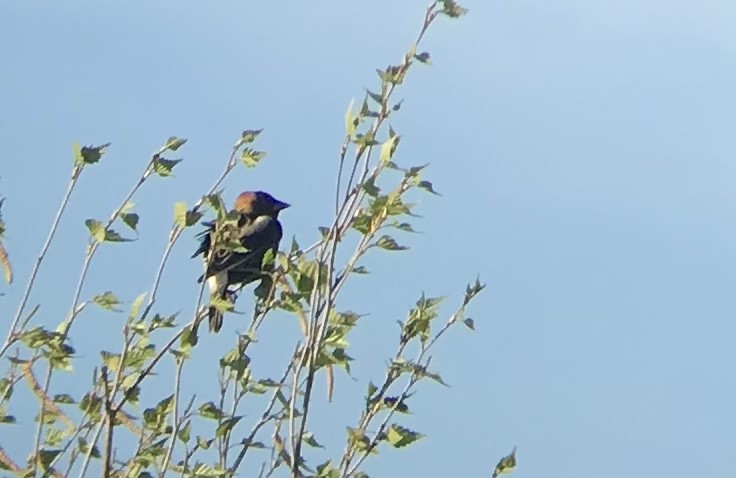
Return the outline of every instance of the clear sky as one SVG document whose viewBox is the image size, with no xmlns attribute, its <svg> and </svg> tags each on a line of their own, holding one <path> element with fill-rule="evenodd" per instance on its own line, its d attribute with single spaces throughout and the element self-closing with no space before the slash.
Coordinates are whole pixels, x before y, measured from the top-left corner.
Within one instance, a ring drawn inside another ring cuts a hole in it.
<svg viewBox="0 0 736 478">
<path fill-rule="evenodd" d="M 399 96 L 406 100 L 394 125 L 403 138 L 396 160 L 405 165 L 432 163 L 427 173 L 443 197 L 422 196 L 416 228 L 424 233 L 400 239 L 413 248 L 405 254 L 375 254 L 366 264 L 374 273 L 349 288 L 342 306 L 371 314 L 353 338 L 356 382 L 341 375 L 330 415 L 321 407 L 313 419 L 340 436 L 320 440 L 335 445 L 358 412 L 366 380 L 377 380 L 385 359 L 392 350 L 396 324 L 420 293 L 449 296 L 446 314 L 461 297 L 464 284 L 479 275 L 489 286 L 470 310 L 479 331 L 453 330 L 433 361 L 451 387 L 425 386 L 412 402 L 414 414 L 404 423 L 429 435 L 409 451 L 384 451 L 367 468 L 374 476 L 431 477 L 488 476 L 497 459 L 517 444 L 519 465 L 514 477 L 723 477 L 736 475 L 735 293 L 736 268 L 736 2 L 723 0 L 574 0 L 516 1 L 466 0 L 470 13 L 461 20 L 437 22 L 423 44 L 435 64 L 413 70 Z M 329 217 L 346 104 L 376 84 L 375 69 L 397 61 L 416 34 L 426 1 L 253 2 L 249 1 L 0 2 L 0 193 L 6 197 L 7 244 L 18 279 L 0 301 L 2 324 L 8 323 L 68 180 L 72 143 L 113 143 L 102 165 L 87 171 L 47 261 L 35 298 L 44 304 L 38 321 L 55 325 L 67 312 L 84 253 L 84 218 L 106 218 L 134 182 L 151 153 L 170 135 L 188 138 L 175 179 L 146 186 L 137 201 L 142 218 L 138 243 L 101 249 L 86 296 L 110 289 L 128 301 L 147 289 L 166 240 L 173 201 L 194 201 L 218 176 L 230 147 L 243 128 L 266 128 L 258 144 L 270 154 L 258 170 L 239 170 L 227 184 L 226 197 L 244 189 L 265 189 L 294 206 L 283 214 L 286 236 L 310 244 Z M 162 311 L 192 310 L 200 264 L 187 258 L 196 247 L 190 231 L 176 249 L 160 304 Z M 82 316 L 75 339 L 81 371 L 92 366 L 102 345 L 117 349 L 120 318 L 92 311 Z M 203 342 L 191 370 L 206 389 L 214 384 L 207 362 L 231 344 L 236 325 L 229 323 L 221 335 Z M 30 427 L 17 425 L 17 438 L 31 439 Z M 269 340 L 278 340 L 281 324 L 269 328 Z M 292 338 L 295 325 L 289 322 L 282 333 Z"/>
</svg>

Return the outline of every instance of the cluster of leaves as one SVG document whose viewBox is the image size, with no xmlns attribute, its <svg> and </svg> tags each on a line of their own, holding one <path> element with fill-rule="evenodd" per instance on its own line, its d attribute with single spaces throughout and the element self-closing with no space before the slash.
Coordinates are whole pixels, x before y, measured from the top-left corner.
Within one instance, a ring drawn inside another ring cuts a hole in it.
<svg viewBox="0 0 736 478">
<path fill-rule="evenodd" d="M 0 445 L 0 468 L 22 476 L 67 476 L 72 472 L 84 475 L 145 477 L 173 473 L 186 477 L 235 476 L 254 449 L 271 452 L 260 468 L 260 476 L 270 476 L 278 470 L 294 477 L 365 477 L 364 461 L 384 446 L 405 449 L 424 435 L 401 424 L 401 415 L 408 413 L 419 383 L 427 380 L 445 384 L 439 373 L 430 367 L 432 346 L 452 327 L 462 323 L 473 330 L 474 321 L 465 316 L 467 306 L 485 287 L 477 280 L 467 286 L 462 304 L 444 322 L 440 321 L 442 298 L 421 296 L 399 327 L 395 351 L 379 384 L 369 383 L 354 424 L 348 425 L 344 452 L 318 464 L 312 463 L 305 447 L 322 448 L 317 438 L 307 427 L 315 390 L 315 377 L 324 372 L 331 398 L 336 367 L 350 372 L 349 334 L 360 325 L 361 314 L 340 308 L 340 292 L 351 276 L 369 272 L 360 263 L 371 250 L 400 251 L 407 249 L 393 235 L 413 232 L 414 204 L 407 199 L 414 190 L 437 194 L 432 183 L 423 177 L 425 165 L 401 167 L 395 159 L 401 138 L 387 122 L 403 105 L 392 98 L 414 64 L 430 64 L 430 54 L 418 50 L 425 32 L 438 16 L 459 17 L 466 11 L 452 0 L 437 0 L 428 7 L 417 39 L 398 63 L 378 71 L 379 88 L 367 91 L 359 109 L 351 102 L 345 117 L 345 137 L 341 151 L 333 223 L 321 228 L 317 243 L 303 249 L 294 238 L 288 251 L 264 257 L 267 275 L 255 291 L 258 300 L 245 331 L 219 361 L 217 400 L 201 400 L 183 395 L 181 384 L 186 365 L 196 355 L 198 323 L 202 320 L 203 287 L 190 318 L 181 320 L 180 315 L 155 311 L 157 294 L 171 253 L 184 231 L 200 222 L 208 208 L 213 214 L 219 240 L 235 250 L 241 247 L 232 236 L 233 213 L 225 206 L 219 188 L 238 163 L 252 169 L 267 155 L 253 147 L 262 130 L 246 130 L 235 143 L 223 171 L 211 188 L 189 207 L 184 201 L 175 203 L 170 235 L 150 289 L 133 300 L 127 309 L 120 350 L 102 350 L 87 391 L 81 396 L 52 392 L 51 382 L 57 371 L 73 371 L 76 352 L 70 340 L 76 318 L 92 303 L 110 313 L 123 313 L 126 303 L 110 290 L 87 294 L 87 275 L 101 246 L 134 240 L 120 231 L 137 234 L 140 219 L 132 199 L 152 177 L 169 178 L 181 160 L 167 157 L 185 145 L 186 140 L 172 136 L 152 155 L 131 190 L 106 220 L 90 218 L 85 223 L 90 236 L 72 304 L 66 318 L 52 329 L 34 322 L 40 303 L 28 309 L 35 279 L 83 170 L 101 162 L 110 145 L 75 147 L 71 180 L 0 351 L 0 357 L 8 361 L 7 373 L 0 381 L 0 426 L 12 426 L 20 420 L 12 414 L 14 391 L 22 381 L 39 402 L 35 438 L 26 462 L 11 458 Z M 266 316 L 281 312 L 296 317 L 302 333 L 278 378 L 257 376 L 249 357 Z M 152 400 L 146 386 L 161 367 L 163 357 L 171 357 L 174 366 L 173 393 Z M 246 418 L 241 408 L 246 397 L 261 397 L 263 413 Z M 357 241 L 347 261 L 337 261 L 338 251 L 345 250 L 348 235 Z M 230 311 L 231 304 L 209 303 Z M 0 241 L 0 258 L 8 260 Z M 0 218 L 0 240 L 5 227 Z"/>
</svg>

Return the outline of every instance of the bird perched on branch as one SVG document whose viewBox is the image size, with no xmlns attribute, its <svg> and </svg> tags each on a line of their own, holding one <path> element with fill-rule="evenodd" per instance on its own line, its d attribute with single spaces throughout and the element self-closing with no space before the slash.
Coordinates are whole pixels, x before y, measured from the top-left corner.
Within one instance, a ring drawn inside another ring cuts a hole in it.
<svg viewBox="0 0 736 478">
<path fill-rule="evenodd" d="M 223 221 L 214 221 L 202 223 L 208 228 L 197 236 L 201 238 L 200 246 L 191 258 L 203 253 L 205 265 L 205 272 L 197 281 L 206 280 L 210 294 L 210 303 L 226 301 L 232 304 L 236 298 L 235 293 L 227 288 L 231 285 L 247 284 L 263 277 L 262 263 L 267 250 L 277 252 L 282 235 L 282 227 L 277 218 L 280 211 L 291 205 L 276 199 L 268 193 L 260 191 L 249 191 L 239 194 L 235 200 L 233 209 Z M 218 332 L 222 326 L 223 312 L 211 304 L 208 310 L 209 327 L 210 331 Z"/>
</svg>

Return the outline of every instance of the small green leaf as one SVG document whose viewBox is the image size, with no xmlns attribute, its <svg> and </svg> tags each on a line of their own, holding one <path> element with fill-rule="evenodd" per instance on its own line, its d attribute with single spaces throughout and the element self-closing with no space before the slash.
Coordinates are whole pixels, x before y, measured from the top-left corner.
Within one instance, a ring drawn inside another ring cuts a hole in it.
<svg viewBox="0 0 736 478">
<path fill-rule="evenodd" d="M 174 204 L 174 218 L 175 222 L 180 228 L 184 228 L 189 227 L 195 224 L 202 218 L 203 214 L 200 212 L 195 212 L 188 210 L 185 202 L 178 202 Z"/>
<path fill-rule="evenodd" d="M 345 114 L 345 126 L 346 136 L 351 137 L 351 139 L 354 134 L 357 126 L 356 121 L 357 117 L 353 114 L 354 99 L 350 101 L 350 102 L 347 110 Z"/>
<path fill-rule="evenodd" d="M 139 220 L 138 214 L 134 213 L 121 213 L 120 217 L 127 226 L 134 231 L 137 231 L 137 227 Z"/>
<path fill-rule="evenodd" d="M 54 395 L 53 400 L 55 403 L 68 404 L 75 404 L 76 402 L 72 396 L 68 394 L 65 394 L 61 393 L 63 394 L 58 394 Z"/>
<path fill-rule="evenodd" d="M 228 214 L 221 196 L 220 193 L 215 193 L 209 195 L 205 197 L 204 203 L 209 207 L 217 214 L 218 218 L 223 218 Z"/>
<path fill-rule="evenodd" d="M 261 265 L 262 270 L 268 270 L 268 269 L 275 261 L 275 253 L 273 249 L 267 249 L 265 253 L 264 254 Z"/>
<path fill-rule="evenodd" d="M 48 470 L 50 465 L 54 460 L 63 450 L 58 449 L 53 450 L 40 450 L 38 457 L 38 461 L 41 466 L 44 470 Z"/>
<path fill-rule="evenodd" d="M 217 297 L 211 297 L 209 305 L 221 312 L 232 312 L 234 309 L 234 304 L 231 302 L 229 300 Z"/>
<path fill-rule="evenodd" d="M 80 148 L 79 144 L 75 143 L 73 147 L 76 164 L 93 164 L 98 162 L 105 153 L 107 148 L 112 144 L 110 142 L 100 146 L 86 146 Z"/>
<path fill-rule="evenodd" d="M 99 221 L 92 219 L 88 219 L 84 222 L 89 231 L 91 236 L 94 237 L 97 242 L 102 242 L 105 238 L 105 228 L 103 223 Z"/>
<path fill-rule="evenodd" d="M 378 389 L 378 388 L 373 382 L 369 381 L 367 392 L 367 397 L 371 397 L 375 394 Z"/>
<path fill-rule="evenodd" d="M 107 291 L 102 294 L 94 296 L 92 301 L 104 309 L 118 312 L 121 311 L 115 307 L 122 303 L 111 291 Z"/>
<path fill-rule="evenodd" d="M 460 6 L 456 1 L 452 0 L 441 0 L 443 7 L 440 12 L 452 18 L 457 18 L 465 14 L 469 11 L 465 8 Z"/>
<path fill-rule="evenodd" d="M 189 442 L 191 435 L 191 420 L 188 420 L 184 426 L 180 428 L 177 434 L 177 436 L 182 442 L 187 443 Z"/>
<path fill-rule="evenodd" d="M 187 142 L 187 139 L 179 138 L 172 136 L 167 141 L 163 147 L 162 146 L 161 152 L 168 150 L 173 151 L 177 150 L 183 145 Z"/>
<path fill-rule="evenodd" d="M 113 353 L 106 351 L 102 351 L 100 352 L 102 360 L 106 367 L 112 371 L 116 373 L 119 368 L 120 364 L 121 356 L 120 354 Z"/>
<path fill-rule="evenodd" d="M 172 175 L 172 171 L 175 166 L 182 161 L 181 159 L 171 160 L 163 158 L 158 157 L 153 160 L 152 168 L 155 173 L 161 177 L 168 177 Z"/>
<path fill-rule="evenodd" d="M 206 402 L 199 407 L 199 414 L 204 418 L 218 420 L 223 417 L 223 412 L 212 402 Z"/>
<path fill-rule="evenodd" d="M 474 331 L 475 331 L 475 329 L 474 322 L 472 318 L 467 318 L 463 320 L 463 323 L 470 329 Z"/>
<path fill-rule="evenodd" d="M 430 55 L 428 52 L 422 52 L 422 53 L 414 55 L 414 58 L 420 62 L 426 64 L 430 65 L 431 64 L 431 60 Z"/>
<path fill-rule="evenodd" d="M 423 180 L 418 183 L 417 186 L 418 187 L 427 191 L 431 193 L 439 196 L 440 194 L 435 191 L 431 182 Z"/>
<path fill-rule="evenodd" d="M 401 223 L 395 222 L 391 224 L 394 228 L 407 232 L 415 233 L 416 232 L 413 228 L 411 224 L 405 222 Z"/>
<path fill-rule="evenodd" d="M 516 467 L 517 463 L 515 455 L 516 449 L 516 445 L 510 454 L 502 458 L 498 463 L 493 471 L 492 478 L 497 478 L 501 474 L 510 472 Z"/>
<path fill-rule="evenodd" d="M 17 420 L 15 416 L 11 415 L 5 415 L 0 413 L 0 424 L 16 424 Z"/>
<path fill-rule="evenodd" d="M 116 231 L 111 229 L 108 229 L 105 231 L 104 242 L 131 242 L 135 239 L 126 238 L 122 236 Z"/>
<path fill-rule="evenodd" d="M 423 435 L 417 432 L 412 431 L 404 427 L 395 424 L 390 427 L 387 433 L 387 441 L 396 448 L 401 448 L 409 445 L 417 441 L 423 437 Z"/>
<path fill-rule="evenodd" d="M 147 294 L 145 292 L 138 295 L 134 300 L 131 306 L 129 315 L 129 319 L 132 320 L 137 316 L 141 306 Z"/>
<path fill-rule="evenodd" d="M 244 148 L 241 155 L 241 160 L 247 168 L 251 168 L 255 167 L 262 159 L 266 157 L 267 153 L 263 151 L 259 151 L 249 148 Z"/>
<path fill-rule="evenodd" d="M 260 129 L 256 130 L 244 130 L 241 136 L 241 140 L 243 144 L 250 143 L 254 142 L 258 136 L 262 133 L 263 129 Z"/>
<path fill-rule="evenodd" d="M 340 471 L 332 465 L 331 459 L 317 466 L 317 473 L 315 478 L 340 478 Z"/>
<path fill-rule="evenodd" d="M 369 98 L 371 99 L 380 105 L 384 104 L 383 103 L 383 97 L 377 93 L 374 93 L 370 90 L 366 89 L 365 91 Z"/>
<path fill-rule="evenodd" d="M 405 250 L 409 247 L 399 245 L 393 238 L 387 235 L 383 235 L 376 241 L 375 245 L 380 248 L 392 251 L 396 251 Z"/>
<path fill-rule="evenodd" d="M 385 165 L 391 160 L 400 141 L 400 136 L 396 135 L 391 137 L 385 142 L 381 145 L 380 158 L 381 163 Z"/>
<path fill-rule="evenodd" d="M 224 436 L 230 432 L 240 420 L 243 416 L 235 416 L 225 420 L 217 427 L 215 436 L 218 438 Z"/>
<path fill-rule="evenodd" d="M 357 133 L 352 141 L 359 146 L 365 147 L 378 145 L 380 142 L 376 141 L 374 135 L 370 132 L 365 134 Z"/>
<path fill-rule="evenodd" d="M 324 448 L 324 446 L 318 443 L 314 436 L 312 432 L 305 432 L 302 436 L 302 438 L 303 442 L 307 444 L 309 446 L 315 448 Z"/>
<path fill-rule="evenodd" d="M 375 185 L 375 176 L 370 176 L 362 185 L 363 190 L 371 197 L 377 197 L 380 193 L 380 188 Z"/>
</svg>

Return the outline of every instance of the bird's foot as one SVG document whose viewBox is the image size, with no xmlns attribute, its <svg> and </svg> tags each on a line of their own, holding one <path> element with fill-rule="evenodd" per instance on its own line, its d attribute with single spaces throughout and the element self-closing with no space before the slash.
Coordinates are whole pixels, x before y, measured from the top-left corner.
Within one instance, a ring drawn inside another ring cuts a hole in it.
<svg viewBox="0 0 736 478">
<path fill-rule="evenodd" d="M 225 293 L 225 298 L 230 302 L 234 304 L 236 302 L 237 298 L 238 297 L 236 291 L 226 290 Z"/>
</svg>

